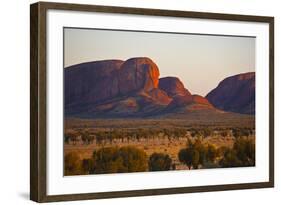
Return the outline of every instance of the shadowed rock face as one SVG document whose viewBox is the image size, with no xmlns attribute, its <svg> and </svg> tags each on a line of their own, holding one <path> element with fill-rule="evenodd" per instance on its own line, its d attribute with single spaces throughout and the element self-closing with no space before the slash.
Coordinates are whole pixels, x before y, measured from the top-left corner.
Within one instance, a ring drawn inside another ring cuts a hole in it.
<svg viewBox="0 0 281 205">
<path fill-rule="evenodd" d="M 151 112 L 169 104 L 172 100 L 166 93 L 165 91 L 158 89 L 159 77 L 159 70 L 156 64 L 151 59 L 144 57 L 132 58 L 126 61 L 116 60 L 110 60 L 91 62 L 75 65 L 64 69 L 64 88 L 65 92 L 64 96 L 65 110 L 65 114 L 93 113 L 101 115 L 105 113 L 110 113 L 114 115 L 126 115 Z"/>
<path fill-rule="evenodd" d="M 182 96 L 180 95 L 176 95 L 175 97 L 174 95 L 172 102 L 170 103 L 168 108 L 171 109 L 171 108 L 175 108 L 187 105 L 192 103 L 193 102 L 192 95 L 186 95 Z"/>
<path fill-rule="evenodd" d="M 93 103 L 101 101 L 119 95 L 119 89 L 118 85 L 119 81 L 118 76 L 119 71 L 124 61 L 116 60 L 106 60 L 102 61 L 91 62 L 75 65 L 64 69 L 64 95 L 65 105 L 84 103 Z"/>
<path fill-rule="evenodd" d="M 164 77 L 166 78 L 161 78 L 159 81 L 159 88 L 165 91 L 170 97 L 174 97 L 178 95 L 183 96 L 191 96 L 191 93 L 186 89 L 181 81 L 176 77 Z"/>
<path fill-rule="evenodd" d="M 166 92 L 158 88 L 156 88 L 152 90 L 148 93 L 151 98 L 155 101 L 156 101 L 160 104 L 164 105 L 168 105 L 172 100 L 167 94 Z"/>
<path fill-rule="evenodd" d="M 148 92 L 158 87 L 159 70 L 155 63 L 151 60 L 147 58 L 133 58 L 124 62 L 119 60 L 111 60 L 92 62 L 72 66 L 65 68 L 64 72 L 65 100 L 65 105 L 84 103 L 94 103 L 120 96 L 123 96 L 141 90 Z"/>
<path fill-rule="evenodd" d="M 207 109 L 214 109 L 207 99 L 201 96 L 197 95 L 193 95 L 185 88 L 183 84 L 178 78 L 174 77 L 164 77 L 166 78 L 161 78 L 159 81 L 159 88 L 165 91 L 172 99 L 171 103 L 167 106 L 166 110 L 173 112 L 180 110 L 182 112 L 188 111 L 189 112 L 194 110 Z"/>
<path fill-rule="evenodd" d="M 64 69 L 64 111 L 66 116 L 93 118 L 98 117 L 137 117 L 167 115 L 184 115 L 193 112 L 210 112 L 214 113 L 221 112 L 212 105 L 216 105 L 218 109 L 229 110 L 235 112 L 250 113 L 255 102 L 249 100 L 254 98 L 254 75 L 253 73 L 240 75 L 228 78 L 221 82 L 218 87 L 208 94 L 208 99 L 198 95 L 192 95 L 184 86 L 180 79 L 173 77 L 167 77 L 159 79 L 159 70 L 157 66 L 150 58 L 143 57 L 132 58 L 125 61 L 117 60 L 108 60 L 84 63 L 68 67 Z"/>
<path fill-rule="evenodd" d="M 255 114 L 255 72 L 248 72 L 250 73 L 245 73 L 229 77 L 220 82 L 218 86 L 209 93 L 207 94 L 206 98 L 216 107 L 223 110 L 245 114 Z"/>
</svg>

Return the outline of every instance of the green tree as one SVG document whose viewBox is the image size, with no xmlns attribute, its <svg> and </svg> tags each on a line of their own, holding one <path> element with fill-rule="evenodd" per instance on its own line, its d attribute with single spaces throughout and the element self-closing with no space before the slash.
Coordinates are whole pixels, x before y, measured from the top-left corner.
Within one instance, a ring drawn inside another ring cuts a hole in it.
<svg viewBox="0 0 281 205">
<path fill-rule="evenodd" d="M 235 150 L 229 148 L 227 149 L 226 149 L 223 157 L 220 162 L 220 165 L 223 167 L 238 167 L 242 166 L 242 163 L 238 158 L 236 154 Z"/>
<path fill-rule="evenodd" d="M 93 161 L 92 166 L 90 170 L 90 173 L 98 174 L 105 173 L 116 173 L 133 172 L 146 171 L 147 169 L 147 157 L 145 152 L 144 151 L 134 147 L 130 146 L 125 146 L 120 148 L 116 147 L 104 147 L 94 151 L 93 154 L 93 158 L 92 156 Z"/>
<path fill-rule="evenodd" d="M 194 149 L 195 150 L 191 150 L 192 160 L 192 165 L 194 169 L 198 169 L 198 167 L 200 163 L 200 154 L 198 150 Z"/>
<path fill-rule="evenodd" d="M 172 162 L 172 160 L 169 156 L 169 155 L 161 153 L 154 153 L 150 156 L 149 161 L 149 170 L 152 171 L 163 171 L 170 170 Z"/>
<path fill-rule="evenodd" d="M 228 148 L 224 152 L 223 158 L 221 159 L 220 164 L 222 167 L 237 167 L 250 166 L 254 166 L 255 164 L 255 143 L 254 139 L 251 139 L 247 137 L 238 137 L 235 141 L 235 142 L 232 149 Z"/>
<path fill-rule="evenodd" d="M 119 149 L 119 156 L 121 156 L 123 160 L 123 164 L 126 168 L 126 172 L 135 172 L 146 171 L 147 169 L 147 156 L 144 150 L 136 148 L 137 147 L 131 146 L 124 146 Z"/>
<path fill-rule="evenodd" d="M 201 139 L 199 138 L 197 138 L 192 144 L 191 140 L 189 143 L 189 147 L 192 149 L 197 151 L 198 153 L 199 158 L 199 162 L 198 163 L 202 165 L 204 164 L 207 158 L 207 149 L 205 145 L 203 144 Z"/>
<path fill-rule="evenodd" d="M 194 169 L 198 169 L 200 159 L 200 155 L 198 151 L 193 149 L 188 148 L 184 148 L 183 150 L 182 148 L 178 154 L 179 161 L 187 165 L 190 170 L 193 166 Z"/>
<path fill-rule="evenodd" d="M 208 164 L 213 163 L 214 163 L 218 153 L 216 147 L 210 144 L 206 145 L 204 144 L 200 138 L 197 138 L 197 139 L 193 141 L 189 139 L 186 148 L 180 150 L 178 154 L 179 161 L 185 164 L 191 169 L 191 167 L 195 169 L 198 169 L 200 164 L 203 168 L 206 163 Z"/>
<path fill-rule="evenodd" d="M 208 144 L 207 149 L 207 153 L 206 157 L 208 162 L 214 162 L 217 156 L 218 156 L 218 152 L 215 146 L 211 144 Z"/>
<path fill-rule="evenodd" d="M 126 167 L 123 167 L 122 159 L 119 155 L 118 157 L 118 148 L 116 147 L 103 147 L 93 152 L 93 158 L 92 156 L 93 162 L 92 166 L 89 170 L 91 174 L 101 174 L 110 173 L 125 172 Z"/>
<path fill-rule="evenodd" d="M 255 141 L 252 139 L 245 137 L 239 137 L 241 138 L 237 138 L 233 146 L 233 149 L 236 153 L 237 157 L 243 164 L 243 166 L 254 166 L 255 164 Z"/>
</svg>

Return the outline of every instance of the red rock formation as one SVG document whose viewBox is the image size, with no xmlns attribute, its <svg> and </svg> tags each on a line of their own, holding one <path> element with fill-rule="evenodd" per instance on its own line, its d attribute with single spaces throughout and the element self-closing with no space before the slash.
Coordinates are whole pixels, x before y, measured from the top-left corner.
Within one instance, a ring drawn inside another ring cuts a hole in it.
<svg viewBox="0 0 281 205">
<path fill-rule="evenodd" d="M 192 95 L 184 95 L 186 96 L 177 95 L 176 97 L 175 95 L 172 101 L 169 105 L 169 109 L 171 108 L 175 108 L 187 105 L 192 103 L 193 102 Z"/>
<path fill-rule="evenodd" d="M 142 89 L 146 92 L 148 92 L 158 87 L 158 84 L 159 70 L 157 66 L 151 59 L 143 57 L 139 58 L 132 58 L 126 61 L 122 66 L 119 73 L 118 72 L 119 78 L 118 77 L 119 86 L 119 90 L 121 94 L 125 94 L 129 93 L 133 91 L 137 91 Z"/>
<path fill-rule="evenodd" d="M 249 73 L 244 73 L 229 77 L 220 82 L 218 86 L 209 93 L 207 94 L 206 98 L 216 107 L 223 110 L 228 111 L 241 113 L 246 114 L 255 114 L 255 75 L 254 71 Z"/>
<path fill-rule="evenodd" d="M 156 88 L 152 90 L 147 94 L 152 98 L 152 99 L 155 103 L 164 105 L 168 105 L 172 100 L 163 90 Z"/>
<path fill-rule="evenodd" d="M 192 95 L 184 86 L 180 79 L 173 77 L 167 77 L 159 79 L 159 70 L 157 66 L 151 59 L 144 57 L 132 58 L 126 61 L 116 60 L 109 60 L 92 62 L 75 65 L 64 69 L 64 99 L 65 113 L 67 116 L 114 117 L 132 117 L 151 116 L 172 113 L 183 113 L 187 114 L 195 110 L 201 110 L 214 109 L 207 99 L 197 95 Z"/>
<path fill-rule="evenodd" d="M 209 101 L 205 98 L 199 95 L 195 95 L 197 94 L 193 95 L 192 94 L 192 99 L 193 103 L 200 104 L 202 104 L 212 106 Z"/>
<path fill-rule="evenodd" d="M 184 96 L 186 95 L 191 96 L 191 93 L 186 89 L 181 81 L 176 77 L 164 77 L 159 80 L 159 88 L 163 90 L 171 97 L 173 97 L 177 95 Z"/>
<path fill-rule="evenodd" d="M 159 81 L 159 87 L 167 93 L 173 99 L 167 108 L 167 110 L 171 110 L 183 108 L 185 108 L 180 111 L 185 110 L 190 111 L 195 107 L 200 109 L 200 107 L 205 108 L 203 109 L 209 108 L 213 108 L 213 107 L 208 101 L 208 100 L 201 96 L 197 95 L 193 95 L 185 88 L 183 84 L 178 78 L 174 77 L 164 77 L 166 78 L 161 78 Z M 192 107 L 189 105 L 194 105 L 192 104 L 204 105 L 203 107 L 201 106 L 192 106 Z M 189 109 L 185 109 L 187 105 L 188 106 L 189 106 Z"/>
<path fill-rule="evenodd" d="M 119 60 L 107 60 L 103 61 L 98 61 L 85 63 L 71 66 L 64 69 L 64 99 L 66 105 L 70 104 L 85 103 L 97 102 L 115 96 L 119 94 L 118 85 L 117 87 L 118 81 L 115 77 L 124 62 Z"/>
<path fill-rule="evenodd" d="M 76 65 L 65 68 L 64 72 L 65 100 L 65 104 L 94 103 L 100 102 L 104 100 L 113 98 L 119 96 L 127 95 L 133 92 L 141 90 L 148 92 L 158 87 L 159 70 L 155 63 L 151 60 L 147 58 L 132 58 L 125 62 L 118 60 L 111 60 L 91 62 Z"/>
</svg>

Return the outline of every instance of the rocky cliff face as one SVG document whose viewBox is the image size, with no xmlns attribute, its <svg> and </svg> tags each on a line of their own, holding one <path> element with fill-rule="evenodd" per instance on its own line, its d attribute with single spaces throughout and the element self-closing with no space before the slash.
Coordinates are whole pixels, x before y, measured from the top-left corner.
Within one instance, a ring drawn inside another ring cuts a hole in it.
<svg viewBox="0 0 281 205">
<path fill-rule="evenodd" d="M 250 74 L 239 76 L 225 80 L 205 98 L 198 95 L 192 95 L 179 79 L 175 77 L 171 77 L 159 78 L 159 70 L 156 64 L 150 59 L 146 57 L 141 57 L 137 58 L 132 58 L 125 61 L 117 60 L 110 60 L 91 62 L 76 65 L 65 68 L 64 73 L 64 95 L 65 116 L 86 117 L 136 117 L 151 116 L 176 113 L 187 114 L 191 112 L 206 111 L 206 110 L 214 112 L 218 111 L 213 105 L 220 109 L 233 111 L 238 110 L 238 107 L 245 104 L 245 107 L 238 111 L 245 113 L 245 110 L 252 109 L 252 104 L 254 101 L 249 102 L 249 92 L 248 87 L 252 86 L 252 81 L 254 74 Z M 238 95 L 243 95 L 243 101 Z M 231 101 L 233 107 L 229 106 Z M 237 82 L 243 82 L 242 84 Z"/>
<path fill-rule="evenodd" d="M 64 74 L 65 82 L 65 101 L 67 105 L 70 104 L 83 102 L 84 103 L 96 103 L 119 96 L 123 96 L 135 92 L 142 90 L 148 92 L 152 90 L 158 86 L 159 71 L 157 65 L 151 60 L 147 58 L 133 58 L 124 62 L 119 60 L 112 60 L 92 62 L 71 66 L 65 69 Z"/>
<path fill-rule="evenodd" d="M 64 69 L 64 85 L 65 103 L 66 105 L 84 103 L 94 103 L 110 98 L 117 96 L 119 92 L 118 84 L 119 82 L 117 77 L 120 69 L 124 61 L 116 60 L 107 60 L 105 61 L 101 61 L 91 62 L 75 65 Z"/>
<path fill-rule="evenodd" d="M 229 77 L 220 82 L 218 86 L 209 93 L 207 94 L 206 98 L 216 107 L 223 110 L 245 114 L 255 114 L 255 72 L 248 72 L 250 73 L 245 73 Z"/>
<path fill-rule="evenodd" d="M 176 77 L 164 77 L 159 80 L 159 88 L 165 91 L 170 97 L 181 96 L 191 96 L 191 93 L 186 89 L 181 81 Z"/>
<path fill-rule="evenodd" d="M 158 87 L 158 84 L 159 70 L 157 66 L 151 59 L 147 58 L 131 58 L 123 63 L 118 73 L 118 81 L 119 91 L 121 95 L 127 94 L 133 91 L 137 91 L 142 90 L 148 92 Z"/>
<path fill-rule="evenodd" d="M 130 112 L 134 116 L 137 112 L 146 114 L 160 107 L 168 105 L 172 99 L 167 95 L 165 91 L 158 89 L 159 79 L 159 70 L 156 64 L 151 59 L 144 57 L 132 58 L 126 61 L 116 60 L 108 60 L 85 63 L 72 66 L 65 68 L 64 73 L 65 107 L 65 113 L 70 115 L 78 113 L 93 113 L 101 115 L 107 113 L 116 114 L 125 113 L 127 116 Z"/>
</svg>

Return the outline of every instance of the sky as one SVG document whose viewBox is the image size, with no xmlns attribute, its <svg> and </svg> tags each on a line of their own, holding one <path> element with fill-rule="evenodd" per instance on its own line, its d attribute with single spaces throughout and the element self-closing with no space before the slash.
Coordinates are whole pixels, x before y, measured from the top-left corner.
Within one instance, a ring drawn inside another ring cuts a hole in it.
<svg viewBox="0 0 281 205">
<path fill-rule="evenodd" d="M 225 78 L 236 74 L 255 71 L 255 38 L 251 37 L 222 36 L 190 34 L 160 33 L 110 30 L 84 29 L 72 28 L 64 28 L 64 67 L 85 62 L 91 61 L 115 59 L 126 60 L 133 57 L 148 57 L 156 63 L 160 72 L 160 78 L 170 76 L 178 77 L 192 94 L 198 94 L 204 96 L 213 89 Z"/>
</svg>

